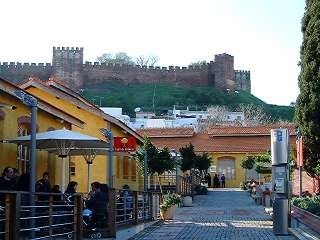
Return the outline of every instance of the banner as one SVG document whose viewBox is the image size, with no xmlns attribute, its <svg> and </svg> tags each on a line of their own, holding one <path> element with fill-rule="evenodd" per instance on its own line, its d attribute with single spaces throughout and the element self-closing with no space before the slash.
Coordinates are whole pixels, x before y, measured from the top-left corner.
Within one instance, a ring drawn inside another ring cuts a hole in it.
<svg viewBox="0 0 320 240">
<path fill-rule="evenodd" d="M 127 136 L 129 137 L 114 137 L 113 150 L 115 152 L 121 152 L 136 151 L 136 138 L 131 136 Z"/>
<path fill-rule="evenodd" d="M 296 140 L 297 158 L 297 166 L 298 166 L 302 167 L 303 165 L 303 138 L 301 137 Z"/>
</svg>

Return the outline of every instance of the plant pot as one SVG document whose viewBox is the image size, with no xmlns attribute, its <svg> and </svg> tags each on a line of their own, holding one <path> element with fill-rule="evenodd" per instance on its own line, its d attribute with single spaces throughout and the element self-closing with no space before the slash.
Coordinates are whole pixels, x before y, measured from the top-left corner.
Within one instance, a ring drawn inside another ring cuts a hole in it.
<svg viewBox="0 0 320 240">
<path fill-rule="evenodd" d="M 177 205 L 174 205 L 172 206 L 166 210 L 164 210 L 160 209 L 160 218 L 163 220 L 170 220 L 174 219 L 176 211 Z"/>
<path fill-rule="evenodd" d="M 183 197 L 183 206 L 187 207 L 191 207 L 192 205 L 192 197 L 190 196 L 187 196 Z"/>
</svg>

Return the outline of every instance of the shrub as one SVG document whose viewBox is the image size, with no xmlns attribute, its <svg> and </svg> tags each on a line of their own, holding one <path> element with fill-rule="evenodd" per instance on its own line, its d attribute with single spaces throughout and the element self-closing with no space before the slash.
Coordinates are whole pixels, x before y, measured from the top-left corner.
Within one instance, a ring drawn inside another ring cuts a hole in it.
<svg viewBox="0 0 320 240">
<path fill-rule="evenodd" d="M 207 187 L 203 186 L 199 184 L 200 185 L 196 185 L 194 188 L 195 193 L 198 195 L 206 195 L 208 192 Z"/>
<path fill-rule="evenodd" d="M 312 197 L 308 197 L 304 198 L 300 197 L 294 198 L 292 199 L 292 203 L 293 205 L 305 210 L 316 215 L 320 216 L 320 196 L 316 196 Z"/>
<path fill-rule="evenodd" d="M 244 181 L 240 183 L 240 189 L 243 190 L 247 190 L 247 186 L 246 181 L 245 183 Z"/>
<path fill-rule="evenodd" d="M 163 202 L 160 206 L 160 209 L 164 211 L 166 211 L 172 206 L 180 203 L 181 201 L 181 199 L 179 195 L 175 194 L 170 194 L 166 196 L 165 195 Z"/>
</svg>

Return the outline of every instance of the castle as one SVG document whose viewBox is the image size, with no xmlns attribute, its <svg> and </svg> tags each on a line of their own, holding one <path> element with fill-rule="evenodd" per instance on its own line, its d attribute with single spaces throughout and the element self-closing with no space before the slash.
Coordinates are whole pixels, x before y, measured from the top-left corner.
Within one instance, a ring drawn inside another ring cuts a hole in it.
<svg viewBox="0 0 320 240">
<path fill-rule="evenodd" d="M 53 47 L 53 51 L 52 64 L 48 63 L 30 63 L 24 63 L 6 62 L 0 63 L 0 77 L 11 81 L 17 83 L 27 79 L 31 76 L 36 76 L 42 79 L 48 79 L 53 76 L 64 83 L 68 86 L 75 89 L 85 88 L 93 84 L 109 82 L 118 82 L 123 84 L 136 83 L 158 83 L 178 85 L 184 85 L 213 86 L 220 89 L 230 91 L 242 89 L 251 93 L 251 88 L 250 71 L 234 70 L 234 57 L 226 53 L 215 55 L 214 61 L 200 66 L 193 66 L 185 67 L 171 66 L 167 67 L 139 66 L 114 64 L 107 64 L 96 62 L 92 63 L 88 62 L 83 63 L 83 48 Z"/>
</svg>

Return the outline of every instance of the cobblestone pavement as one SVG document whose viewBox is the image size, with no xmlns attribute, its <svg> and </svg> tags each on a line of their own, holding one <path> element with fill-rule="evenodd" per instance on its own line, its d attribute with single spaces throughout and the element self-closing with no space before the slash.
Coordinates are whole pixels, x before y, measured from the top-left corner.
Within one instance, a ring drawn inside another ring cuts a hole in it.
<svg viewBox="0 0 320 240">
<path fill-rule="evenodd" d="M 271 217 L 264 213 L 263 207 L 255 205 L 249 196 L 247 192 L 240 191 L 235 189 L 224 189 L 226 190 L 210 191 L 207 196 L 195 196 L 193 207 L 178 208 L 175 220 L 162 222 L 162 223 L 150 227 L 130 238 L 132 240 L 158 240 L 163 239 L 167 240 L 176 239 L 192 239 L 211 240 L 215 239 L 228 240 L 253 240 L 294 239 L 290 237 L 278 238 L 273 234 Z"/>
</svg>

